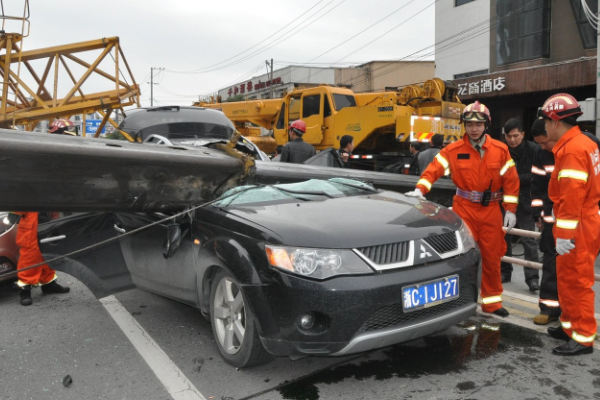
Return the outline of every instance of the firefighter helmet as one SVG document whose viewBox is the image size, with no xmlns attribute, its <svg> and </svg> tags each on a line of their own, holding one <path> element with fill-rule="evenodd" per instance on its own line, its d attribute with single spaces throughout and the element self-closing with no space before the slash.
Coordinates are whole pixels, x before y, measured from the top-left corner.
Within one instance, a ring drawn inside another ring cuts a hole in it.
<svg viewBox="0 0 600 400">
<path fill-rule="evenodd" d="M 66 134 L 76 136 L 76 131 L 74 123 L 68 119 L 60 118 L 62 119 L 57 119 L 52 122 L 50 126 L 49 132 L 59 134 Z"/>
<path fill-rule="evenodd" d="M 304 134 L 306 131 L 306 125 L 304 121 L 300 120 L 295 120 L 289 127 L 289 129 L 293 129 L 295 132 L 296 133 L 300 135 Z"/>
<path fill-rule="evenodd" d="M 488 125 L 491 123 L 491 117 L 489 109 L 483 104 L 476 100 L 475 103 L 472 103 L 466 106 L 461 115 L 460 122 L 463 123 L 467 121 L 484 122 Z"/>
<path fill-rule="evenodd" d="M 547 99 L 542 107 L 538 112 L 538 116 L 556 121 L 571 117 L 574 119 L 583 114 L 582 110 L 577 101 L 573 96 L 565 93 L 560 93 L 554 95 Z"/>
</svg>

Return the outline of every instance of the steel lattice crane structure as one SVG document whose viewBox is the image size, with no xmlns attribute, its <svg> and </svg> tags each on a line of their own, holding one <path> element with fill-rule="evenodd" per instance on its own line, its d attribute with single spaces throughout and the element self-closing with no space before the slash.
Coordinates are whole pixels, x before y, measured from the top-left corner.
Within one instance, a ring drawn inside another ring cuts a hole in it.
<svg viewBox="0 0 600 400">
<path fill-rule="evenodd" d="M 29 36 L 29 0 L 25 0 L 23 16 L 18 17 L 5 15 L 3 1 L 0 2 L 2 29 L 8 21 L 19 21 L 22 25 L 22 33 L 8 33 L 3 29 L 0 33 L 0 77 L 2 84 L 0 103 L 0 127 L 11 128 L 17 125 L 24 125 L 26 130 L 33 130 L 40 121 L 63 117 L 97 112 L 104 117 L 95 135 L 96 138 L 108 122 L 117 128 L 117 124 L 110 116 L 115 109 L 124 112 L 124 106 L 140 106 L 140 91 L 121 48 L 118 37 L 113 37 L 34 50 L 22 51 L 23 38 Z M 101 63 L 106 60 L 103 66 L 109 62 L 108 56 L 112 57 L 114 69 L 100 68 Z M 98 91 L 98 79 L 102 82 L 99 86 L 111 89 Z M 121 132 L 129 141 L 133 140 L 126 134 Z M 92 78 L 97 80 L 91 85 Z"/>
</svg>

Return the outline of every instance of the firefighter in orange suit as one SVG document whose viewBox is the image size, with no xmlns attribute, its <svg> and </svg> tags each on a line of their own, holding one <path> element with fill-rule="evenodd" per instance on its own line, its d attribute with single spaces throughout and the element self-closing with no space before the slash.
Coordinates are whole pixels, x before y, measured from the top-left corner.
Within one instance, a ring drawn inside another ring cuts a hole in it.
<svg viewBox="0 0 600 400">
<path fill-rule="evenodd" d="M 555 159 L 555 167 L 549 182 L 548 194 L 554 205 L 553 209 L 555 220 L 553 231 L 557 255 L 556 262 L 558 296 L 562 311 L 560 318 L 561 326 L 548 328 L 549 336 L 567 341 L 566 343 L 553 349 L 553 354 L 569 356 L 592 353 L 597 328 L 594 313 L 594 263 L 600 247 L 599 235 L 600 229 L 600 219 L 598 203 L 600 199 L 600 153 L 597 145 L 580 131 L 576 120 L 582 113 L 580 106 L 571 95 L 561 93 L 552 96 L 545 102 L 538 114 L 545 119 L 545 127 L 548 139 L 556 142 L 552 149 Z"/>
<path fill-rule="evenodd" d="M 18 285 L 20 289 L 20 303 L 25 306 L 32 305 L 31 290 L 33 286 L 41 286 L 43 294 L 60 293 L 66 293 L 70 291 L 70 288 L 59 285 L 56 281 L 57 277 L 55 271 L 45 263 L 38 245 L 38 212 L 10 212 L 8 218 L 10 223 L 18 224 L 16 243 L 20 248 L 20 254 L 17 267 Z M 68 119 L 56 119 L 50 124 L 49 133 L 76 136 L 76 128 L 73 122 Z M 44 263 L 36 268 L 27 269 L 24 271 L 18 271 L 20 270 L 40 263 Z"/>
<path fill-rule="evenodd" d="M 482 271 L 481 294 L 483 311 L 505 317 L 510 314 L 502 305 L 502 288 L 500 268 L 500 259 L 505 254 L 506 246 L 504 239 L 503 225 L 512 230 L 516 223 L 515 211 L 517 207 L 519 191 L 519 177 L 507 146 L 484 133 L 491 123 L 490 113 L 486 106 L 477 101 L 465 108 L 461 117 L 466 133 L 462 140 L 452 143 L 442 149 L 422 174 L 415 190 L 406 194 L 421 198 L 429 192 L 434 182 L 442 176 L 451 174 L 452 180 L 457 187 L 457 192 L 453 199 L 453 209 L 465 222 L 472 232 L 480 248 L 482 257 Z M 503 223 L 500 201 L 506 211 Z"/>
<path fill-rule="evenodd" d="M 60 293 L 65 293 L 69 292 L 70 288 L 59 285 L 56 281 L 57 277 L 55 271 L 46 264 L 23 271 L 18 271 L 24 268 L 45 262 L 39 248 L 37 232 L 38 230 L 38 212 L 11 212 L 9 215 L 9 221 L 13 223 L 18 222 L 18 227 L 16 239 L 16 243 L 20 248 L 20 254 L 17 267 L 18 285 L 20 289 L 20 303 L 25 306 L 32 305 L 31 292 L 32 286 L 41 286 L 43 294 Z"/>
</svg>

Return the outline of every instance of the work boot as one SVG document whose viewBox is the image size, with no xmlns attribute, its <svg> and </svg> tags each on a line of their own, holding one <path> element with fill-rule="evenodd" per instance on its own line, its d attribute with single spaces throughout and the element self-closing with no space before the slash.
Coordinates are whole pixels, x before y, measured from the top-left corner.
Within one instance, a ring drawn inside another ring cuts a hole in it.
<svg viewBox="0 0 600 400">
<path fill-rule="evenodd" d="M 533 319 L 534 324 L 539 325 L 545 325 L 551 322 L 556 321 L 558 320 L 558 316 L 553 316 L 541 313 L 536 316 Z"/>
<path fill-rule="evenodd" d="M 539 283 L 537 279 L 535 279 L 533 280 L 527 281 L 526 283 L 528 287 L 530 292 L 534 292 L 539 290 Z"/>
<path fill-rule="evenodd" d="M 64 287 L 58 284 L 56 280 L 53 281 L 47 284 L 42 285 L 42 292 L 45 294 L 62 293 L 66 293 L 70 291 L 70 287 Z"/>
<path fill-rule="evenodd" d="M 509 314 L 508 310 L 507 310 L 503 307 L 501 308 L 496 310 L 492 312 L 487 312 L 489 311 L 481 310 L 487 313 L 492 313 L 499 316 L 503 317 L 507 317 Z"/>
<path fill-rule="evenodd" d="M 501 283 L 510 283 L 511 281 L 511 275 L 507 275 L 503 274 L 501 276 Z"/>
<path fill-rule="evenodd" d="M 571 339 L 561 326 L 557 326 L 559 327 L 549 327 L 547 330 L 548 334 L 553 338 L 560 340 L 567 340 L 567 341 Z"/>
<path fill-rule="evenodd" d="M 552 353 L 556 355 L 567 356 L 574 356 L 582 354 L 589 354 L 593 353 L 593 346 L 586 346 L 579 343 L 572 339 L 566 343 L 553 349 Z"/>
<path fill-rule="evenodd" d="M 32 305 L 31 290 L 31 285 L 27 285 L 20 288 L 20 304 L 24 306 L 28 306 Z"/>
</svg>

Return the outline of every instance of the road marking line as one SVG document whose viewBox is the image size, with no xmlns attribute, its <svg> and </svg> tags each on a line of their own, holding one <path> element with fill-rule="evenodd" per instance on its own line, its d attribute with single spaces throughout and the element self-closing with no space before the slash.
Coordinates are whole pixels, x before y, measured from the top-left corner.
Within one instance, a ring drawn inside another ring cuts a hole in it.
<svg viewBox="0 0 600 400">
<path fill-rule="evenodd" d="M 100 301 L 117 324 L 139 353 L 174 400 L 207 400 L 187 378 L 183 373 L 160 347 L 137 322 L 113 295 L 100 299 Z"/>
</svg>

